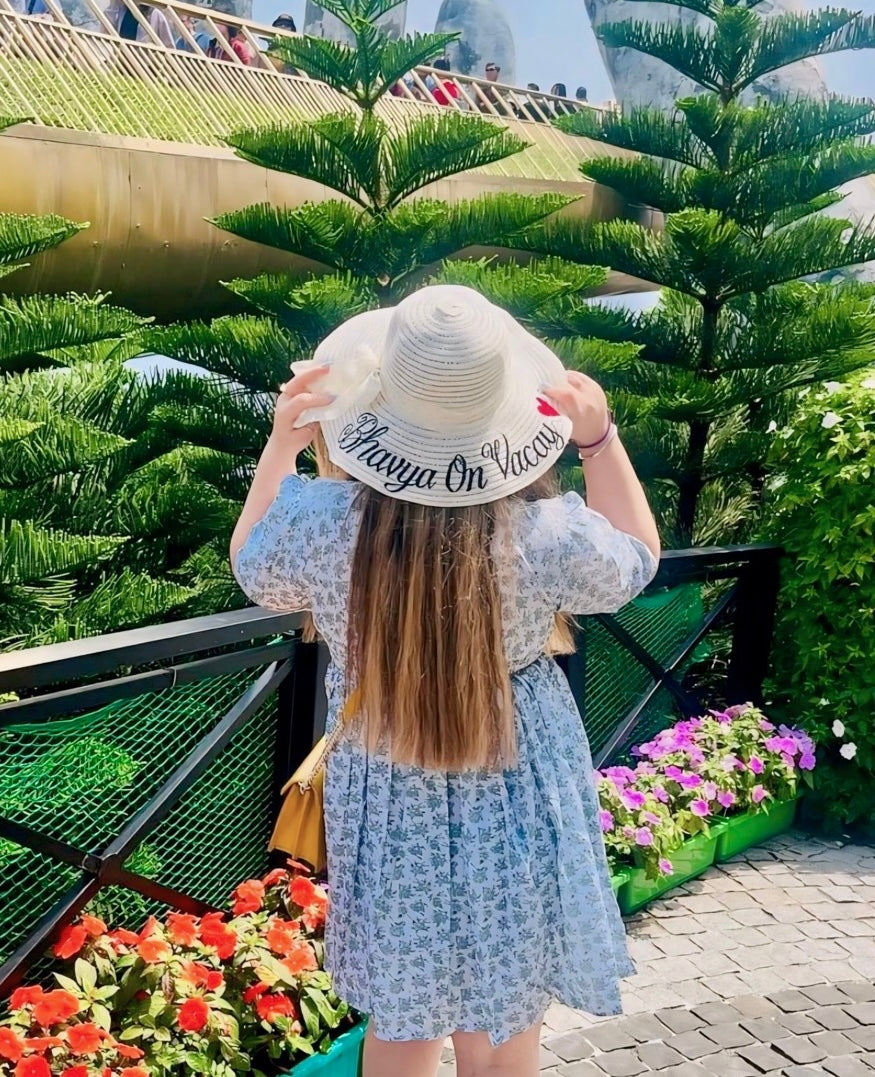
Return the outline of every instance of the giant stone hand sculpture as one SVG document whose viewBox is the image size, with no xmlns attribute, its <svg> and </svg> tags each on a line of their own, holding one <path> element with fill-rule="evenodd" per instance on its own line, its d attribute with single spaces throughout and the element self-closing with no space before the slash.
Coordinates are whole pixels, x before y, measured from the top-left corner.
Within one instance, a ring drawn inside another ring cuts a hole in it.
<svg viewBox="0 0 875 1077">
<path fill-rule="evenodd" d="M 503 83 L 516 84 L 516 56 L 513 36 L 508 22 L 495 0 L 443 0 L 439 11 L 435 28 L 436 32 L 460 32 L 460 39 L 447 50 L 453 69 L 461 73 L 482 77 L 486 62 L 496 62 L 502 69 L 498 80 Z"/>
</svg>

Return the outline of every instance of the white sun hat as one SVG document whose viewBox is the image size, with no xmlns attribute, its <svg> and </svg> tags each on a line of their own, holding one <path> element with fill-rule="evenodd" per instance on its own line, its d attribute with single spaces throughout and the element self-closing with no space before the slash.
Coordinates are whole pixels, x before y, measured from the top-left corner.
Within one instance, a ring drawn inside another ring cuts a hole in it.
<svg viewBox="0 0 875 1077">
<path fill-rule="evenodd" d="M 394 307 L 365 312 L 344 322 L 319 345 L 313 359 L 292 364 L 295 374 L 320 364 L 331 368 L 312 390 L 334 394 L 333 404 L 303 413 L 298 425 L 319 421 L 333 463 L 351 476 L 393 498 L 425 505 L 448 506 L 486 504 L 520 491 L 549 470 L 559 458 L 570 436 L 572 423 L 543 396 L 544 386 L 565 383 L 564 367 L 554 353 L 505 312 L 468 287 L 437 285 L 420 289 Z"/>
</svg>

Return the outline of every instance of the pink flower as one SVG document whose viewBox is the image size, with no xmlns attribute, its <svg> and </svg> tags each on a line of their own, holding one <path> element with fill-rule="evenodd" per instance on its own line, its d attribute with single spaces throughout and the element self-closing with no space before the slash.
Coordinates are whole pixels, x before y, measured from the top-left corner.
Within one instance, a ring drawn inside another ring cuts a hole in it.
<svg viewBox="0 0 875 1077">
<path fill-rule="evenodd" d="M 717 785 L 712 781 L 707 781 L 703 787 L 703 796 L 709 800 L 713 800 L 717 795 Z"/>
<path fill-rule="evenodd" d="M 767 794 L 762 785 L 755 785 L 751 792 L 751 799 L 754 804 L 760 804 Z"/>
<path fill-rule="evenodd" d="M 635 837 L 636 843 L 640 846 L 652 846 L 654 842 L 653 835 L 650 829 L 646 827 L 642 827 L 637 830 Z"/>
<path fill-rule="evenodd" d="M 684 773 L 677 780 L 678 782 L 683 788 L 688 789 L 696 788 L 702 784 L 702 780 L 700 776 L 692 773 Z"/>
<path fill-rule="evenodd" d="M 666 875 L 671 875 L 675 872 L 671 861 L 665 858 L 663 858 L 658 861 L 658 868 L 661 874 Z"/>
<path fill-rule="evenodd" d="M 765 719 L 761 719 L 758 724 L 761 731 L 766 732 L 770 732 L 774 731 L 775 727 L 772 723 Z"/>
<path fill-rule="evenodd" d="M 690 805 L 690 809 L 693 814 L 699 817 L 707 817 L 710 813 L 710 806 L 706 800 L 700 798 L 692 801 Z"/>
<path fill-rule="evenodd" d="M 630 789 L 624 789 L 620 794 L 620 801 L 625 807 L 631 810 L 637 809 L 643 806 L 645 802 L 645 796 L 641 791 Z"/>
<path fill-rule="evenodd" d="M 758 756 L 752 755 L 749 762 L 749 768 L 751 772 L 758 775 L 764 773 L 764 763 Z"/>
<path fill-rule="evenodd" d="M 669 796 L 666 790 L 661 786 L 654 786 L 652 792 L 655 798 L 661 803 L 668 803 L 669 799 Z"/>
<path fill-rule="evenodd" d="M 801 770 L 809 771 L 814 769 L 816 765 L 816 757 L 813 751 L 804 751 L 799 760 L 798 764 Z"/>
<path fill-rule="evenodd" d="M 611 812 L 606 810 L 599 810 L 599 819 L 602 832 L 607 832 L 613 829 L 615 821 Z"/>
<path fill-rule="evenodd" d="M 682 777 L 684 772 L 678 767 L 674 765 L 670 765 L 665 768 L 665 774 L 667 778 L 674 780 L 678 780 Z"/>
<path fill-rule="evenodd" d="M 649 811 L 642 812 L 644 821 L 652 825 L 658 825 L 662 822 L 659 816 L 653 812 Z"/>
<path fill-rule="evenodd" d="M 730 791 L 720 791 L 717 795 L 717 799 L 720 805 L 725 808 L 731 807 L 736 802 L 736 795 Z"/>
<path fill-rule="evenodd" d="M 733 755 L 726 755 L 721 761 L 721 769 L 726 773 L 730 773 L 738 766 L 739 762 L 738 758 Z"/>
<path fill-rule="evenodd" d="M 791 771 L 795 769 L 795 759 L 790 755 L 785 753 L 781 755 L 781 759 L 785 766 Z"/>
<path fill-rule="evenodd" d="M 635 837 L 636 832 L 635 828 L 629 825 L 624 825 L 622 829 L 622 833 L 624 837 L 631 840 Z"/>
<path fill-rule="evenodd" d="M 765 746 L 770 752 L 786 754 L 794 757 L 799 747 L 795 738 L 788 736 L 776 736 L 768 739 L 765 743 Z"/>
</svg>

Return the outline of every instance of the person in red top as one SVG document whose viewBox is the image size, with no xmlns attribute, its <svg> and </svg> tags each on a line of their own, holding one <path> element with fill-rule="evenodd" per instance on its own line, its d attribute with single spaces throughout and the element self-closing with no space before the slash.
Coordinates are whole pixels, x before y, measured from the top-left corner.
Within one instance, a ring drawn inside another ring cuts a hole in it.
<svg viewBox="0 0 875 1077">
<path fill-rule="evenodd" d="M 434 79 L 434 86 L 430 88 L 434 99 L 439 105 L 450 106 L 459 96 L 459 90 L 453 79 Z M 439 57 L 433 63 L 433 68 L 438 71 L 450 72 L 450 63 L 446 57 Z"/>
</svg>

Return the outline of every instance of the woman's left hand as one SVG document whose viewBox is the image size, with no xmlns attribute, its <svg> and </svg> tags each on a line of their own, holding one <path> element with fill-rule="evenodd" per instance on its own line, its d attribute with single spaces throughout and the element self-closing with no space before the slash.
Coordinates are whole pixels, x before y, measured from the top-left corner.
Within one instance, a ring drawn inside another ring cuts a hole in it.
<svg viewBox="0 0 875 1077">
<path fill-rule="evenodd" d="M 332 394 L 313 391 L 313 385 L 328 372 L 329 366 L 319 366 L 307 370 L 297 375 L 282 386 L 276 402 L 271 441 L 281 444 L 285 452 L 297 455 L 311 443 L 318 429 L 318 423 L 311 423 L 298 427 L 294 426 L 302 413 L 312 408 L 322 407 L 332 403 L 335 398 Z"/>
</svg>

